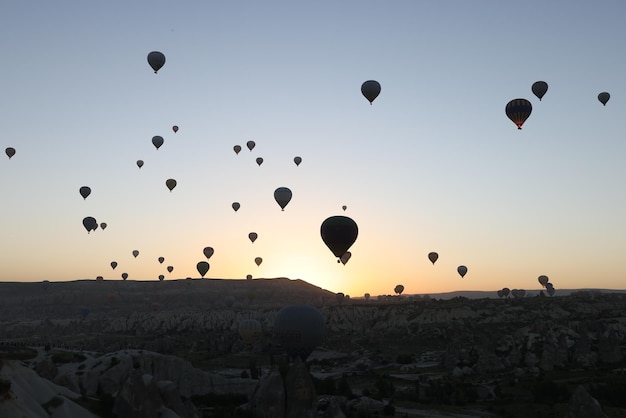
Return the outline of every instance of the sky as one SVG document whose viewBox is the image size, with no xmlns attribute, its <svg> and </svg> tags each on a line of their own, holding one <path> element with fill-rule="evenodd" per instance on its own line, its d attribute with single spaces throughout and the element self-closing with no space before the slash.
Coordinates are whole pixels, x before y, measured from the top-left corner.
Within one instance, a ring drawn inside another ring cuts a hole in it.
<svg viewBox="0 0 626 418">
<path fill-rule="evenodd" d="M 287 277 L 353 296 L 391 294 L 398 283 L 407 294 L 459 290 L 538 289 L 538 275 L 547 275 L 555 288 L 625 288 L 626 208 L 623 119 L 626 114 L 626 61 L 624 57 L 626 3 L 620 0 L 595 2 L 572 0 L 566 8 L 556 2 L 448 1 L 196 1 L 85 2 L 7 1 L 0 6 L 0 49 L 3 55 L 0 82 L 0 148 L 15 147 L 15 157 L 0 156 L 0 281 L 120 280 L 124 271 L 132 281 L 199 277 L 196 267 L 206 246 L 215 248 L 206 277 L 231 279 Z M 346 265 L 339 263 L 320 238 L 320 225 L 328 216 L 347 215 L 358 224 L 359 234 Z M 505 115 L 506 102 L 520 97 L 531 101 L 534 110 L 520 131 Z M 383 89 L 371 106 L 359 88 L 365 80 L 377 80 Z M 294 196 L 283 212 L 273 198 L 277 187 L 290 187 Z M 146 62 L 149 51 L 161 51 L 167 59 L 156 75 Z M 541 101 L 531 93 L 532 82 L 544 80 L 550 87 Z M 88 233 L 81 222 L 88 215 L 108 226 Z M 596 98 L 604 90 L 612 95 L 605 107 Z M 157 134 L 165 139 L 158 151 L 150 141 Z M 79 195 L 81 185 L 93 189 L 86 200 Z M 426 256 L 433 250 L 440 255 L 434 266 Z M 175 178 L 177 187 L 170 192 L 164 181 Z M 463 278 L 456 271 L 461 264 L 469 270 Z M 247 238 L 250 231 L 259 234 L 254 244 Z M 257 146 L 250 152 L 245 144 L 252 139 Z M 235 200 L 242 205 L 236 213 L 230 206 Z"/>
</svg>

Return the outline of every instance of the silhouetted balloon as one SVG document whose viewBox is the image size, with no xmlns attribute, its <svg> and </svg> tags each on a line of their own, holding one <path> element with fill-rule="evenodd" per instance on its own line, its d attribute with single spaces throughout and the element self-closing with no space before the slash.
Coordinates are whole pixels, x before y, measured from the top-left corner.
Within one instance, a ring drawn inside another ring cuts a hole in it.
<svg viewBox="0 0 626 418">
<path fill-rule="evenodd" d="M 241 146 L 239 145 L 235 145 L 233 148 L 234 152 L 238 155 L 241 150 Z"/>
<path fill-rule="evenodd" d="M 144 161 L 142 160 L 137 160 L 137 162 L 136 163 L 139 168 L 140 168 L 144 165 Z"/>
<path fill-rule="evenodd" d="M 262 264 L 263 259 L 260 257 L 256 257 L 255 260 L 256 265 L 259 266 L 260 266 L 261 262 Z"/>
<path fill-rule="evenodd" d="M 254 232 L 250 232 L 248 235 L 249 239 L 253 244 L 258 237 L 258 234 Z"/>
<path fill-rule="evenodd" d="M 207 259 L 210 259 L 211 257 L 214 253 L 214 249 L 211 247 L 206 247 L 203 249 L 203 253 Z"/>
<path fill-rule="evenodd" d="M 239 210 L 240 206 L 240 203 L 238 202 L 233 202 L 231 206 L 232 206 L 232 207 L 235 212 Z"/>
<path fill-rule="evenodd" d="M 247 280 L 252 280 L 252 275 L 250 274 L 249 273 L 246 277 Z"/>
<path fill-rule="evenodd" d="M 381 85 L 377 81 L 373 80 L 368 80 L 363 83 L 361 87 L 361 91 L 364 97 L 372 104 L 381 91 Z"/>
<path fill-rule="evenodd" d="M 242 319 L 239 323 L 238 332 L 243 341 L 248 344 L 252 344 L 260 339 L 262 335 L 262 327 L 259 321 L 252 319 Z"/>
<path fill-rule="evenodd" d="M 166 259 L 163 257 L 158 257 L 158 261 L 161 265 L 164 261 Z"/>
<path fill-rule="evenodd" d="M 148 54 L 147 59 L 150 66 L 154 71 L 155 74 L 164 66 L 166 59 L 163 53 L 157 51 L 153 51 Z"/>
<path fill-rule="evenodd" d="M 351 257 L 351 253 L 350 251 L 346 251 L 340 258 L 340 262 L 344 265 L 348 262 Z"/>
<path fill-rule="evenodd" d="M 175 179 L 169 179 L 167 180 L 166 181 L 166 185 L 170 192 L 176 187 L 177 183 Z"/>
<path fill-rule="evenodd" d="M 539 98 L 540 101 L 547 91 L 548 89 L 548 84 L 544 81 L 538 81 L 534 83 L 533 84 L 531 88 L 531 89 L 535 96 Z"/>
<path fill-rule="evenodd" d="M 610 98 L 610 94 L 607 92 L 602 92 L 598 94 L 598 99 L 604 106 L 608 102 Z"/>
<path fill-rule="evenodd" d="M 345 205 L 344 206 L 343 204 L 342 209 L 344 212 L 347 208 L 347 206 Z"/>
<path fill-rule="evenodd" d="M 197 269 L 202 278 L 204 278 L 205 275 L 208 271 L 210 267 L 208 262 L 204 261 L 201 261 L 197 263 Z"/>
<path fill-rule="evenodd" d="M 126 280 L 128 277 L 128 273 L 122 273 L 121 277 L 122 277 L 123 280 Z"/>
<path fill-rule="evenodd" d="M 10 159 L 14 156 L 16 152 L 15 148 L 11 147 L 7 147 L 5 150 L 5 152 L 9 159 Z"/>
<path fill-rule="evenodd" d="M 179 128 L 177 125 L 174 125 L 172 128 L 173 132 L 176 133 L 178 132 Z"/>
<path fill-rule="evenodd" d="M 522 129 L 522 126 L 527 119 L 530 115 L 532 111 L 532 106 L 530 102 L 525 99 L 519 98 L 510 101 L 505 107 L 505 111 L 508 118 L 515 123 L 518 129 Z"/>
<path fill-rule="evenodd" d="M 503 297 L 503 291 L 501 290 L 497 290 L 497 294 L 499 298 Z"/>
<path fill-rule="evenodd" d="M 96 219 L 90 216 L 84 218 L 82 222 L 84 226 L 88 233 L 96 229 L 98 225 Z"/>
<path fill-rule="evenodd" d="M 297 156 L 295 157 L 294 158 L 294 163 L 297 165 L 295 166 L 299 166 L 302 161 L 302 158 L 298 156 Z"/>
<path fill-rule="evenodd" d="M 283 211 L 286 206 L 290 201 L 292 197 L 292 193 L 290 189 L 286 187 L 278 187 L 274 192 L 274 198 L 279 205 Z"/>
<path fill-rule="evenodd" d="M 86 186 L 82 186 L 79 190 L 80 195 L 85 199 L 91 194 L 91 190 L 90 187 Z"/>
<path fill-rule="evenodd" d="M 154 146 L 155 146 L 157 150 L 163 145 L 164 141 L 164 139 L 160 136 L 155 136 L 152 138 L 152 142 Z"/>
<path fill-rule="evenodd" d="M 548 276 L 544 275 L 540 275 L 538 278 L 538 282 L 544 287 L 546 286 L 549 281 L 549 280 Z"/>
<path fill-rule="evenodd" d="M 119 264 L 115 261 L 112 261 L 110 264 L 112 269 L 114 270 L 117 266 Z"/>
<path fill-rule="evenodd" d="M 299 358 L 304 362 L 323 339 L 325 332 L 325 319 L 321 312 L 315 307 L 308 305 L 292 305 L 282 308 L 276 315 L 274 325 L 274 335 L 291 359 Z"/>
<path fill-rule="evenodd" d="M 263 158 L 259 157 L 256 158 L 256 162 L 260 167 L 263 162 L 264 161 Z"/>
<path fill-rule="evenodd" d="M 394 293 L 401 295 L 401 294 L 404 290 L 404 286 L 400 284 L 398 285 L 396 285 L 394 289 Z"/>
<path fill-rule="evenodd" d="M 169 273 L 173 273 L 172 272 L 174 268 L 173 266 L 167 266 L 167 270 Z"/>
<path fill-rule="evenodd" d="M 508 296 L 510 293 L 510 289 L 506 287 L 505 286 L 502 290 L 504 297 L 508 297 Z"/>
<path fill-rule="evenodd" d="M 431 252 L 428 254 L 428 258 L 432 263 L 434 265 L 438 258 L 439 257 L 437 252 Z"/>
<path fill-rule="evenodd" d="M 462 265 L 457 268 L 457 270 L 458 274 L 462 277 L 464 277 L 466 275 L 467 271 L 468 270 L 466 266 Z"/>
<path fill-rule="evenodd" d="M 254 141 L 248 141 L 246 144 L 247 147 L 251 152 L 253 148 L 254 150 L 255 145 L 256 145 Z"/>
<path fill-rule="evenodd" d="M 165 276 L 161 274 L 161 275 L 158 276 L 159 281 L 163 281 L 165 277 Z"/>
<path fill-rule="evenodd" d="M 321 236 L 323 241 L 335 256 L 339 258 L 348 251 L 348 250 L 355 241 L 358 235 L 358 227 L 355 221 L 348 217 L 342 216 L 332 216 L 323 221 L 320 230 Z"/>
<path fill-rule="evenodd" d="M 139 251 L 138 250 L 134 250 L 133 249 L 132 254 L 135 258 L 139 255 Z"/>
<path fill-rule="evenodd" d="M 97 282 L 103 282 L 104 278 L 103 280 L 103 276 L 97 276 L 96 279 Z"/>
<path fill-rule="evenodd" d="M 107 226 L 107 223 L 102 222 L 101 224 L 100 222 L 100 228 L 103 230 L 105 230 Z"/>
</svg>

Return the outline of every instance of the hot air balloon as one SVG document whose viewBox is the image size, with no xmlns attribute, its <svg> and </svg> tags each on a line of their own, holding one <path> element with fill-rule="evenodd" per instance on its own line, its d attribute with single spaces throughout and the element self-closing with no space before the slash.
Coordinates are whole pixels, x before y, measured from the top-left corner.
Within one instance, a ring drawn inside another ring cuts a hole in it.
<svg viewBox="0 0 626 418">
<path fill-rule="evenodd" d="M 292 193 L 290 189 L 286 187 L 278 187 L 274 192 L 274 198 L 279 205 L 283 211 L 286 206 L 290 201 L 292 197 Z"/>
<path fill-rule="evenodd" d="M 347 208 L 347 206 L 345 205 L 344 206 L 343 204 L 342 209 L 344 212 Z"/>
<path fill-rule="evenodd" d="M 508 118 L 515 123 L 517 127 L 521 130 L 524 123 L 530 115 L 532 111 L 532 107 L 531 103 L 527 100 L 522 98 L 518 98 L 510 101 L 505 107 L 505 111 Z"/>
<path fill-rule="evenodd" d="M 252 280 L 252 275 L 250 274 L 249 273 L 246 277 L 247 280 Z"/>
<path fill-rule="evenodd" d="M 148 54 L 147 59 L 150 66 L 154 71 L 155 74 L 164 66 L 166 59 L 163 53 L 157 51 L 153 51 Z"/>
<path fill-rule="evenodd" d="M 89 216 L 84 218 L 82 222 L 85 229 L 89 232 L 96 230 L 96 229 L 98 225 L 96 219 L 92 217 Z"/>
<path fill-rule="evenodd" d="M 136 163 L 139 168 L 140 168 L 144 165 L 144 161 L 142 160 L 137 160 L 137 162 Z"/>
<path fill-rule="evenodd" d="M 302 161 L 302 158 L 298 156 L 297 156 L 295 157 L 294 158 L 294 163 L 297 165 L 295 166 L 299 166 Z"/>
<path fill-rule="evenodd" d="M 394 293 L 401 295 L 401 294 L 404 290 L 404 286 L 400 284 L 398 285 L 396 285 L 394 289 Z"/>
<path fill-rule="evenodd" d="M 112 261 L 110 264 L 112 269 L 114 270 L 117 266 L 119 264 L 115 261 Z"/>
<path fill-rule="evenodd" d="M 208 262 L 204 261 L 201 261 L 197 263 L 197 270 L 200 274 L 203 279 L 205 275 L 208 271 L 210 267 Z"/>
<path fill-rule="evenodd" d="M 261 165 L 263 162 L 264 161 L 263 158 L 259 157 L 256 158 L 256 164 L 257 162 L 258 166 L 262 166 Z"/>
<path fill-rule="evenodd" d="M 174 125 L 172 128 L 173 132 L 176 133 L 178 132 L 179 128 L 177 125 Z"/>
<path fill-rule="evenodd" d="M 11 147 L 7 147 L 5 150 L 5 152 L 9 159 L 10 159 L 14 156 L 16 152 L 15 148 Z"/>
<path fill-rule="evenodd" d="M 258 237 L 258 234 L 254 232 L 250 232 L 248 235 L 249 239 L 253 244 Z"/>
<path fill-rule="evenodd" d="M 107 223 L 103 222 L 101 223 L 100 224 L 100 228 L 103 230 L 105 230 L 107 226 Z"/>
<path fill-rule="evenodd" d="M 170 192 L 176 187 L 177 183 L 175 179 L 169 179 L 167 180 L 166 181 L 166 185 Z"/>
<path fill-rule="evenodd" d="M 238 202 L 233 202 L 231 206 L 232 206 L 232 207 L 235 212 L 239 210 L 240 206 L 240 203 Z"/>
<path fill-rule="evenodd" d="M 132 254 L 135 258 L 139 255 L 139 251 L 138 250 L 134 250 L 133 249 Z"/>
<path fill-rule="evenodd" d="M 431 252 L 428 254 L 428 258 L 432 263 L 434 265 L 438 258 L 438 253 L 436 252 Z"/>
<path fill-rule="evenodd" d="M 97 276 L 96 279 L 97 282 L 103 282 L 104 278 L 103 280 L 103 276 Z"/>
<path fill-rule="evenodd" d="M 257 266 L 260 266 L 261 262 L 262 264 L 263 259 L 260 257 L 256 257 L 255 260 L 254 260 Z"/>
<path fill-rule="evenodd" d="M 610 98 L 610 94 L 607 92 L 602 92 L 598 94 L 598 99 L 604 106 L 608 102 Z"/>
<path fill-rule="evenodd" d="M 540 275 L 538 278 L 538 282 L 544 287 L 546 287 L 546 286 L 549 281 L 549 280 L 548 276 L 544 275 Z"/>
<path fill-rule="evenodd" d="M 547 293 L 550 295 L 548 296 L 553 296 L 555 292 L 555 289 L 552 283 L 547 283 L 546 285 Z"/>
<path fill-rule="evenodd" d="M 544 81 L 538 81 L 534 83 L 533 84 L 531 88 L 531 89 L 535 96 L 539 98 L 540 101 L 547 91 L 548 89 L 548 84 Z"/>
<path fill-rule="evenodd" d="M 167 266 L 167 270 L 169 273 L 173 273 L 172 272 L 174 268 L 173 266 Z"/>
<path fill-rule="evenodd" d="M 158 261 L 161 265 L 164 261 L 166 259 L 163 257 L 158 257 Z"/>
<path fill-rule="evenodd" d="M 81 196 L 85 199 L 91 194 L 91 190 L 90 187 L 86 186 L 83 186 L 79 188 L 79 192 Z"/>
<path fill-rule="evenodd" d="M 122 277 L 123 280 L 126 280 L 128 277 L 128 273 L 122 273 L 121 277 Z"/>
<path fill-rule="evenodd" d="M 282 308 L 276 315 L 274 325 L 274 335 L 291 359 L 299 358 L 304 362 L 318 345 L 321 343 L 325 333 L 325 319 L 321 312 L 315 307 L 308 305 L 292 305 Z"/>
<path fill-rule="evenodd" d="M 239 322 L 238 332 L 244 343 L 248 344 L 252 344 L 260 339 L 262 335 L 262 328 L 260 322 L 254 319 L 244 319 Z"/>
<path fill-rule="evenodd" d="M 499 298 L 502 298 L 503 296 L 503 291 L 501 290 L 497 290 L 497 294 Z"/>
<path fill-rule="evenodd" d="M 361 91 L 364 97 L 372 104 L 381 91 L 381 85 L 377 81 L 373 80 L 368 80 L 363 83 L 361 87 Z"/>
<path fill-rule="evenodd" d="M 163 145 L 164 141 L 164 139 L 160 136 L 155 136 L 152 138 L 152 142 L 155 147 L 157 150 Z"/>
<path fill-rule="evenodd" d="M 351 257 L 351 253 L 350 251 L 346 251 L 340 258 L 340 262 L 344 265 L 348 262 Z"/>
<path fill-rule="evenodd" d="M 235 145 L 233 148 L 234 152 L 238 155 L 241 150 L 241 146 L 239 145 Z"/>
<path fill-rule="evenodd" d="M 348 217 L 342 216 L 332 216 L 323 221 L 320 230 L 321 236 L 323 241 L 335 256 L 339 258 L 348 251 L 348 250 L 355 241 L 358 235 L 358 227 L 355 221 Z"/>
<path fill-rule="evenodd" d="M 463 277 L 466 275 L 467 271 L 468 270 L 466 266 L 462 265 L 460 266 L 458 266 L 457 271 L 460 276 Z"/>
<path fill-rule="evenodd" d="M 211 247 L 206 247 L 203 249 L 203 253 L 207 259 L 210 259 L 211 257 L 214 253 L 214 249 Z"/>
<path fill-rule="evenodd" d="M 251 152 L 253 148 L 254 150 L 255 145 L 256 145 L 254 141 L 248 141 L 246 144 L 247 147 Z"/>
<path fill-rule="evenodd" d="M 508 297 L 508 296 L 510 293 L 510 289 L 506 287 L 505 286 L 502 290 L 504 297 Z"/>
<path fill-rule="evenodd" d="M 159 281 L 163 281 L 165 277 L 165 276 L 161 274 L 161 275 L 158 276 Z"/>
</svg>

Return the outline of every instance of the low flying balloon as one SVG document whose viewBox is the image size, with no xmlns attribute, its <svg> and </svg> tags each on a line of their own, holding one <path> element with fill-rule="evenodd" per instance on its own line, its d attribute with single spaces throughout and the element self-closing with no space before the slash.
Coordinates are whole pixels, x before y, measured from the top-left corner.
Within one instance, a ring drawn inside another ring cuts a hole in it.
<svg viewBox="0 0 626 418">
<path fill-rule="evenodd" d="M 178 132 L 179 128 L 177 125 L 174 125 L 172 128 L 173 132 L 176 133 Z"/>
<path fill-rule="evenodd" d="M 234 152 L 238 155 L 241 150 L 241 146 L 239 145 L 235 145 L 233 148 Z"/>
<path fill-rule="evenodd" d="M 248 235 L 249 238 L 252 243 L 254 243 L 258 237 L 258 234 L 254 232 L 250 232 Z"/>
<path fill-rule="evenodd" d="M 153 144 L 157 150 L 163 145 L 164 141 L 163 137 L 159 136 L 155 136 L 152 138 L 152 142 Z"/>
<path fill-rule="evenodd" d="M 10 159 L 14 156 L 16 152 L 15 148 L 11 147 L 7 147 L 5 150 L 5 152 L 9 159 Z"/>
<path fill-rule="evenodd" d="M 247 281 L 248 280 L 252 280 L 252 276 L 253 275 L 249 274 L 247 275 L 246 276 Z"/>
<path fill-rule="evenodd" d="M 161 275 L 158 276 L 159 281 L 163 281 L 165 277 L 165 276 L 161 274 Z"/>
<path fill-rule="evenodd" d="M 175 179 L 169 179 L 167 180 L 166 181 L 166 185 L 170 192 L 176 187 L 177 183 Z"/>
<path fill-rule="evenodd" d="M 172 272 L 174 268 L 173 266 L 167 266 L 167 270 L 169 273 L 173 273 Z"/>
<path fill-rule="evenodd" d="M 164 66 L 166 59 L 163 53 L 162 53 L 158 51 L 153 51 L 148 54 L 147 59 L 150 66 L 153 70 L 155 74 Z"/>
<path fill-rule="evenodd" d="M 340 258 L 340 262 L 344 265 L 348 262 L 351 257 L 351 253 L 350 251 L 346 251 Z"/>
<path fill-rule="evenodd" d="M 297 165 L 295 166 L 299 166 L 302 161 L 302 158 L 298 156 L 297 156 L 295 157 L 294 158 L 294 163 Z"/>
<path fill-rule="evenodd" d="M 292 359 L 300 358 L 304 362 L 318 345 L 322 342 L 325 332 L 325 320 L 323 314 L 316 308 L 312 306 L 303 304 L 301 305 L 290 305 L 283 308 L 276 314 L 274 325 L 274 336 L 283 348 Z"/>
<path fill-rule="evenodd" d="M 538 81 L 534 83 L 533 84 L 531 88 L 531 89 L 533 93 L 541 101 L 542 98 L 546 93 L 548 89 L 548 84 L 544 81 Z"/>
<path fill-rule="evenodd" d="M 206 247 L 203 249 L 203 253 L 207 259 L 210 259 L 211 257 L 214 253 L 214 249 L 211 247 Z"/>
<path fill-rule="evenodd" d="M 527 100 L 522 98 L 517 98 L 519 99 L 514 99 L 507 103 L 505 110 L 507 117 L 521 130 L 524 123 L 528 118 L 532 111 L 532 107 L 531 103 Z"/>
<path fill-rule="evenodd" d="M 278 187 L 274 192 L 274 198 L 283 211 L 286 206 L 290 201 L 292 197 L 292 193 L 290 189 L 286 187 Z"/>
<path fill-rule="evenodd" d="M 88 233 L 92 231 L 95 231 L 98 225 L 96 219 L 92 217 L 85 217 L 82 222 L 84 226 Z"/>
<path fill-rule="evenodd" d="M 138 250 L 134 250 L 133 249 L 132 254 L 135 258 L 139 255 L 139 251 Z"/>
<path fill-rule="evenodd" d="M 349 249 L 356 240 L 358 233 L 358 227 L 355 221 L 348 217 L 342 216 L 332 216 L 322 222 L 320 230 L 321 236 L 323 241 L 335 256 L 340 259 Z"/>
<path fill-rule="evenodd" d="M 139 168 L 142 168 L 143 164 L 144 166 L 144 161 L 142 160 L 137 160 L 137 162 L 136 163 Z"/>
<path fill-rule="evenodd" d="M 257 266 L 260 266 L 261 262 L 262 264 L 263 259 L 260 257 L 256 257 L 255 260 L 254 260 Z"/>
<path fill-rule="evenodd" d="M 210 267 L 209 263 L 205 261 L 201 261 L 197 263 L 197 270 L 203 279 Z"/>
<path fill-rule="evenodd" d="M 438 258 L 438 253 L 436 252 L 431 252 L 428 254 L 428 258 L 432 263 L 434 265 Z"/>
<path fill-rule="evenodd" d="M 508 296 L 510 293 L 510 289 L 506 287 L 505 286 L 502 290 L 504 297 L 508 297 Z"/>
<path fill-rule="evenodd" d="M 240 206 L 240 203 L 238 202 L 233 202 L 231 206 L 232 206 L 232 207 L 235 212 L 239 210 Z"/>
<path fill-rule="evenodd" d="M 79 192 L 81 196 L 85 199 L 91 194 L 91 190 L 90 187 L 86 186 L 83 186 L 79 188 Z"/>
<path fill-rule="evenodd" d="M 112 261 L 110 264 L 112 269 L 114 270 L 117 266 L 119 264 L 115 261 Z"/>
<path fill-rule="evenodd" d="M 263 158 L 259 157 L 256 158 L 256 162 L 260 167 L 263 162 L 264 161 Z"/>
<path fill-rule="evenodd" d="M 100 222 L 100 228 L 103 230 L 105 230 L 107 226 L 107 223 L 102 222 L 101 224 Z"/>
<path fill-rule="evenodd" d="M 598 94 L 598 99 L 604 106 L 608 102 L 610 98 L 610 94 L 607 92 L 602 92 Z"/>
<path fill-rule="evenodd" d="M 540 275 L 538 278 L 538 282 L 544 287 L 548 284 L 549 280 L 548 276 L 544 275 Z"/>
<path fill-rule="evenodd" d="M 158 261 L 161 265 L 164 261 L 166 259 L 163 257 L 158 257 Z"/>
<path fill-rule="evenodd" d="M 374 80 L 368 80 L 363 83 L 361 87 L 361 91 L 364 97 L 372 104 L 375 99 L 377 98 L 381 91 L 381 84 Z"/>
<path fill-rule="evenodd" d="M 128 273 L 122 273 L 121 277 L 122 277 L 123 280 L 126 280 L 128 277 Z"/>
<path fill-rule="evenodd" d="M 460 276 L 463 277 L 466 275 L 467 271 L 468 270 L 466 266 L 462 265 L 460 266 L 458 266 L 457 271 Z"/>
</svg>

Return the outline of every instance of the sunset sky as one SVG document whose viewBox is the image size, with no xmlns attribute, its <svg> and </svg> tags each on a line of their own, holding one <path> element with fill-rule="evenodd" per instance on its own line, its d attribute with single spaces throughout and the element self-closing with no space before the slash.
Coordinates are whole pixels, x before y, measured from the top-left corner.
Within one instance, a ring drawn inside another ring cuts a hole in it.
<svg viewBox="0 0 626 418">
<path fill-rule="evenodd" d="M 625 1 L 550 2 L 452 1 L 191 1 L 89 2 L 7 1 L 0 6 L 0 110 L 1 130 L 0 281 L 63 281 L 94 278 L 148 280 L 200 277 L 195 267 L 207 245 L 215 249 L 206 278 L 287 277 L 353 296 L 391 294 L 396 284 L 404 284 L 405 293 L 431 293 L 457 290 L 538 289 L 537 276 L 547 274 L 556 289 L 589 287 L 623 289 L 626 266 L 626 118 Z M 321 221 L 332 215 L 348 215 L 360 226 L 349 263 L 341 265 L 320 238 Z M 534 111 L 520 131 L 505 115 L 505 104 L 516 97 L 530 99 Z M 371 79 L 379 81 L 383 90 L 372 106 L 360 93 L 361 83 Z M 283 186 L 291 188 L 294 197 L 283 212 L 273 198 L 274 189 Z M 163 51 L 168 61 L 156 75 L 147 64 L 148 52 Z M 542 102 L 531 93 L 532 82 L 544 79 L 550 87 Z M 88 215 L 109 226 L 87 234 L 81 220 Z M 80 186 L 91 186 L 92 194 L 85 200 L 79 195 Z M 605 107 L 596 98 L 605 90 L 612 96 Z M 150 141 L 157 134 L 166 141 L 158 151 Z M 179 182 L 171 193 L 164 184 L 169 177 Z M 426 256 L 432 250 L 440 254 L 434 266 Z M 17 149 L 11 160 L 3 152 L 7 146 Z M 456 271 L 460 264 L 469 268 L 464 279 Z M 252 230 L 260 236 L 254 244 L 247 237 Z M 250 139 L 257 143 L 251 152 L 244 146 Z M 235 200 L 242 206 L 236 213 L 230 206 Z M 232 147 L 237 144 L 244 148 L 237 156 Z"/>
</svg>

